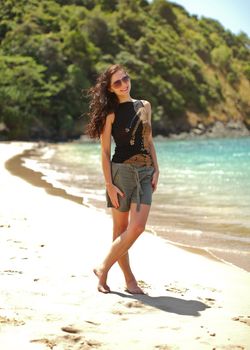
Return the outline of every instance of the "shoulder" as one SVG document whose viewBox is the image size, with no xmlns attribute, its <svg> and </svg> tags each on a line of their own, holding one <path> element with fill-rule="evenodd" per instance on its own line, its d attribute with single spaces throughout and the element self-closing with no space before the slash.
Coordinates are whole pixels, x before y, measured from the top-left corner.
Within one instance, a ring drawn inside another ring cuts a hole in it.
<svg viewBox="0 0 250 350">
<path fill-rule="evenodd" d="M 111 133 L 112 125 L 114 121 L 114 113 L 109 113 L 111 114 L 108 114 L 105 120 L 104 126 L 102 132 L 102 134 L 106 135 L 107 134 Z"/>
<path fill-rule="evenodd" d="M 151 105 L 149 101 L 145 100 L 141 100 L 141 101 L 146 109 L 150 109 L 151 111 Z"/>
<path fill-rule="evenodd" d="M 142 102 L 144 107 L 148 113 L 151 113 L 151 105 L 149 101 L 145 100 L 141 100 L 141 102 Z"/>
<path fill-rule="evenodd" d="M 111 113 L 107 115 L 106 119 L 106 123 L 111 124 L 113 124 L 115 118 L 115 114 L 113 113 Z"/>
<path fill-rule="evenodd" d="M 102 149 L 107 149 L 107 151 L 110 147 L 110 144 L 112 128 L 112 120 L 113 118 L 112 113 L 111 113 L 106 116 L 104 126 L 102 131 L 100 135 L 100 137 L 101 145 Z"/>
<path fill-rule="evenodd" d="M 146 100 L 140 100 L 143 104 L 144 106 L 148 106 L 149 105 L 150 107 L 150 102 Z"/>
</svg>

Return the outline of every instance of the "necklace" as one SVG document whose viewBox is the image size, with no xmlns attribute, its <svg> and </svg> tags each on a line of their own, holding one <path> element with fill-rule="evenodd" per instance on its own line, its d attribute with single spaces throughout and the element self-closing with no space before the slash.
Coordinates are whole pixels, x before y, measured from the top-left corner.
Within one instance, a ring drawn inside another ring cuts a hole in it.
<svg viewBox="0 0 250 350">
<path fill-rule="evenodd" d="M 139 125 L 141 122 L 140 117 L 137 121 L 137 122 L 133 130 L 130 141 L 130 145 L 133 146 L 135 143 L 135 134 Z"/>
<path fill-rule="evenodd" d="M 129 126 L 128 124 L 125 128 L 125 132 L 128 133 L 129 133 L 135 120 L 135 119 L 138 115 L 139 110 L 138 107 L 138 102 L 139 102 L 140 105 L 140 101 L 139 101 L 135 101 L 134 104 L 136 112 L 129 124 Z"/>
<path fill-rule="evenodd" d="M 136 112 L 131 121 L 129 125 L 130 126 L 128 126 L 125 128 L 125 132 L 128 133 L 130 131 L 134 121 L 138 113 L 139 112 Z"/>
<path fill-rule="evenodd" d="M 131 146 L 134 146 L 135 144 L 135 134 L 141 121 L 140 117 L 137 116 L 140 114 L 140 105 L 144 106 L 143 105 L 143 103 L 139 100 L 134 102 L 136 103 L 134 104 L 136 113 L 135 114 L 129 124 L 125 129 L 125 132 L 128 133 L 129 133 L 131 129 L 136 117 L 138 117 L 138 119 L 133 130 L 132 131 L 129 142 Z"/>
</svg>

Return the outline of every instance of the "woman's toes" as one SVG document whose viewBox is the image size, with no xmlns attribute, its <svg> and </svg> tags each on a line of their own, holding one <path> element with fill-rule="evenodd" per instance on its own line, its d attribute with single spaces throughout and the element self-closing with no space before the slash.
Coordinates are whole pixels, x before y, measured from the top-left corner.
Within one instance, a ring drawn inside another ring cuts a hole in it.
<svg viewBox="0 0 250 350">
<path fill-rule="evenodd" d="M 145 294 L 143 290 L 139 287 L 136 281 L 129 283 L 127 283 L 127 286 L 125 290 L 126 291 L 131 294 Z"/>
<path fill-rule="evenodd" d="M 110 288 L 106 285 L 100 285 L 99 283 L 98 287 L 98 291 L 106 294 L 109 293 L 110 293 Z"/>
</svg>

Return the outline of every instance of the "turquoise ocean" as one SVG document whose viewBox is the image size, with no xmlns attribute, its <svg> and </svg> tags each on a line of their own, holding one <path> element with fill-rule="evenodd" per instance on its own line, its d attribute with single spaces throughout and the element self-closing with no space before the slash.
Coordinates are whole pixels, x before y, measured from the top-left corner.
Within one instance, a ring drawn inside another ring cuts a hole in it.
<svg viewBox="0 0 250 350">
<path fill-rule="evenodd" d="M 217 257 L 250 271 L 250 137 L 237 139 L 179 140 L 164 139 L 155 142 L 160 168 L 160 175 L 158 188 L 153 197 L 153 202 L 147 226 L 147 230 L 167 240 L 190 247 L 206 249 Z M 25 166 L 43 173 L 45 179 L 56 187 L 65 189 L 68 193 L 83 197 L 83 203 L 93 206 L 102 211 L 110 212 L 106 207 L 104 181 L 101 167 L 100 144 L 91 142 L 73 142 L 71 143 L 47 144 L 39 149 L 37 154 L 25 159 Z"/>
</svg>

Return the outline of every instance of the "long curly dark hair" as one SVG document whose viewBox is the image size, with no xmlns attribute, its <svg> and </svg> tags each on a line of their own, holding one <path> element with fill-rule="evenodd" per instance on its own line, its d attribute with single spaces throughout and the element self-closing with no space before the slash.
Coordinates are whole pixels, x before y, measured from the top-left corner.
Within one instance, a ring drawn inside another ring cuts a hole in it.
<svg viewBox="0 0 250 350">
<path fill-rule="evenodd" d="M 109 67 L 98 77 L 95 85 L 88 90 L 88 96 L 90 97 L 89 110 L 88 115 L 90 118 L 90 120 L 86 127 L 86 134 L 91 138 L 99 138 L 103 130 L 106 120 L 107 115 L 113 112 L 118 105 L 119 101 L 115 93 L 109 91 L 111 80 L 112 75 L 118 71 L 122 70 L 122 71 L 126 72 L 126 69 L 122 65 L 118 64 L 114 64 Z"/>
</svg>

